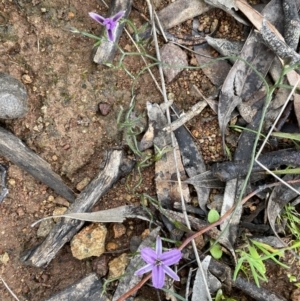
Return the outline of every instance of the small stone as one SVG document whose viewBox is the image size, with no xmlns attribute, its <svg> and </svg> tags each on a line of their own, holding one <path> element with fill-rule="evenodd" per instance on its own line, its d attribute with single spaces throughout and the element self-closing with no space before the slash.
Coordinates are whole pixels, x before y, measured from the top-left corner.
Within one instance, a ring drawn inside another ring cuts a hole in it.
<svg viewBox="0 0 300 301">
<path fill-rule="evenodd" d="M 87 177 L 85 178 L 76 185 L 76 189 L 80 191 L 82 191 L 88 184 L 91 180 L 91 179 Z"/>
<path fill-rule="evenodd" d="M 48 219 L 41 221 L 41 222 L 37 231 L 37 237 L 46 237 L 50 232 L 54 224 L 54 223 L 53 219 Z"/>
<path fill-rule="evenodd" d="M 5 265 L 6 264 L 7 264 L 9 260 L 9 256 L 8 253 L 4 252 L 3 254 L 0 254 L 0 262 Z"/>
<path fill-rule="evenodd" d="M 126 44 L 124 48 L 124 50 L 126 50 L 128 52 L 132 52 L 132 48 L 131 45 L 127 44 Z"/>
<path fill-rule="evenodd" d="M 107 228 L 103 225 L 99 223 L 95 224 L 92 224 L 86 227 L 82 230 L 76 235 L 74 237 L 71 242 L 71 247 L 72 255 L 76 258 L 80 260 L 93 256 L 99 256 L 105 252 L 105 241 L 107 232 Z"/>
<path fill-rule="evenodd" d="M 48 202 L 53 202 L 54 201 L 54 197 L 51 195 L 49 195 L 47 199 Z"/>
<path fill-rule="evenodd" d="M 200 135 L 199 131 L 198 131 L 194 129 L 195 130 L 192 130 L 191 134 L 192 132 L 192 135 L 196 138 L 198 138 Z"/>
<path fill-rule="evenodd" d="M 56 207 L 53 212 L 53 216 L 57 215 L 61 215 L 65 213 L 67 210 L 67 208 L 65 207 Z M 53 219 L 55 223 L 56 222 L 57 223 L 60 219 L 59 217 L 57 218 L 54 217 Z"/>
<path fill-rule="evenodd" d="M 294 290 L 291 295 L 291 300 L 294 301 L 300 301 L 300 288 L 298 288 Z"/>
<path fill-rule="evenodd" d="M 105 255 L 101 255 L 98 259 L 97 257 L 93 262 L 93 271 L 95 271 L 98 275 L 102 277 L 106 275 L 108 271 L 108 261 L 109 257 L 104 254 Z"/>
<path fill-rule="evenodd" d="M 14 186 L 15 186 L 16 182 L 15 179 L 9 179 L 8 181 L 9 185 Z"/>
<path fill-rule="evenodd" d="M 25 84 L 31 84 L 32 83 L 32 79 L 31 78 L 28 74 L 24 74 L 23 76 L 22 74 L 22 82 Z"/>
<path fill-rule="evenodd" d="M 178 74 L 183 70 L 183 66 L 188 66 L 187 55 L 181 48 L 171 43 L 169 43 L 164 45 L 161 49 L 161 59 L 163 63 L 172 66 L 170 67 L 163 67 L 163 71 L 165 75 L 167 83 L 169 83 L 174 79 L 175 79 Z"/>
<path fill-rule="evenodd" d="M 20 118 L 24 116 L 28 111 L 28 107 L 27 92 L 23 84 L 16 79 L 7 74 L 0 72 L 0 118 L 7 119 Z"/>
<path fill-rule="evenodd" d="M 192 57 L 191 61 L 190 59 L 190 65 L 195 66 L 199 65 L 198 64 L 197 59 L 195 57 Z"/>
<path fill-rule="evenodd" d="M 125 234 L 126 232 L 126 228 L 123 224 L 117 223 L 116 222 L 113 226 L 114 238 L 118 238 Z"/>
<path fill-rule="evenodd" d="M 130 252 L 135 253 L 137 250 L 142 241 L 142 238 L 138 236 L 133 236 L 130 241 Z"/>
<path fill-rule="evenodd" d="M 65 207 L 69 207 L 70 204 L 69 203 L 67 200 L 59 196 L 60 197 L 55 198 L 53 201 L 55 204 L 60 205 Z"/>
<path fill-rule="evenodd" d="M 18 215 L 20 216 L 24 216 L 25 214 L 24 209 L 22 207 L 18 207 L 17 212 Z"/>
<path fill-rule="evenodd" d="M 145 229 L 141 235 L 142 239 L 144 239 L 150 234 L 150 230 L 149 229 Z"/>
<path fill-rule="evenodd" d="M 126 253 L 123 253 L 123 254 L 116 258 L 110 261 L 108 265 L 109 265 L 109 270 L 108 279 L 112 279 L 117 278 L 123 275 L 127 266 L 129 262 L 129 259 Z"/>
<path fill-rule="evenodd" d="M 99 111 L 101 115 L 105 116 L 109 114 L 112 108 L 111 104 L 106 103 L 102 102 L 103 103 L 99 103 L 98 108 L 99 106 Z"/>
<path fill-rule="evenodd" d="M 109 242 L 108 244 L 107 242 L 106 249 L 108 251 L 114 251 L 118 249 L 118 244 L 114 242 Z"/>
</svg>

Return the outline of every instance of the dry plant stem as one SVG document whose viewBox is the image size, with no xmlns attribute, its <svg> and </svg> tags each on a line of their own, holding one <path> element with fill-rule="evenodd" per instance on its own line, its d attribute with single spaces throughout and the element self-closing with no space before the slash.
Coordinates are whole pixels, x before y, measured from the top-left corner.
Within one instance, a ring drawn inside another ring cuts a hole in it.
<svg viewBox="0 0 300 301">
<path fill-rule="evenodd" d="M 264 147 L 273 131 L 277 123 L 284 111 L 290 99 L 294 93 L 299 83 L 300 79 L 299 77 L 298 79 L 290 93 L 286 101 L 277 117 L 269 131 L 262 144 L 255 158 L 255 162 L 268 172 L 274 177 L 285 185 L 293 191 L 297 193 L 299 196 L 299 192 L 291 186 L 289 185 L 283 180 L 278 176 L 271 171 L 265 166 L 259 162 L 258 158 L 260 155 Z"/>
<path fill-rule="evenodd" d="M 269 131 L 262 144 L 255 158 L 257 160 L 263 149 L 268 140 L 274 129 L 277 124 L 277 123 L 285 109 L 288 103 L 295 91 L 297 87 L 300 80 L 300 78 L 299 78 L 291 91 L 286 101 L 277 117 Z"/>
<path fill-rule="evenodd" d="M 123 301 L 125 300 L 133 294 L 138 290 L 151 278 L 152 274 L 153 273 L 150 273 L 145 277 L 135 286 L 122 296 L 118 299 L 115 301 Z"/>
<path fill-rule="evenodd" d="M 18 298 L 12 291 L 2 277 L 0 277 L 0 281 L 2 281 L 2 282 L 11 295 L 18 301 L 20 301 Z"/>
<path fill-rule="evenodd" d="M 294 188 L 281 178 L 270 170 L 264 165 L 257 160 L 259 159 L 255 159 L 255 162 L 260 166 L 266 171 L 269 173 L 284 185 L 285 185 L 290 189 L 299 195 L 300 195 L 299 191 Z"/>
</svg>

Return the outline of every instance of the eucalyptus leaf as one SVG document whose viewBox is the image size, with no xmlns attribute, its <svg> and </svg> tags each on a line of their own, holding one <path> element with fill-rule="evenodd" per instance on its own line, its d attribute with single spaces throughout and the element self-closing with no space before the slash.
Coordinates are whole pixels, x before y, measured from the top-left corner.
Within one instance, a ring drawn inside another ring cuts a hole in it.
<svg viewBox="0 0 300 301">
<path fill-rule="evenodd" d="M 146 213 L 143 211 L 142 207 L 138 206 L 124 205 L 126 206 L 121 206 L 116 208 L 105 210 L 93 212 L 79 213 L 70 213 L 66 214 L 49 216 L 39 220 L 32 224 L 32 227 L 44 220 L 49 219 L 55 217 L 62 217 L 74 219 L 83 221 L 109 223 L 110 222 L 122 223 L 126 218 L 138 218 L 149 221 L 150 219 L 146 217 Z"/>
</svg>

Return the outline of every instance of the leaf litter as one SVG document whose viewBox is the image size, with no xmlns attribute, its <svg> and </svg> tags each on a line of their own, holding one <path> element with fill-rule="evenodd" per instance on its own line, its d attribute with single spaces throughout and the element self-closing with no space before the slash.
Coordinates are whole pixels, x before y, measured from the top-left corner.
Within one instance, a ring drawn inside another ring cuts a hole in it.
<svg viewBox="0 0 300 301">
<path fill-rule="evenodd" d="M 118 207 L 112 210 L 112 218 L 104 211 L 100 211 L 99 215 L 104 215 L 105 221 L 95 212 L 90 214 L 89 221 L 122 222 L 124 218 L 142 216 L 152 223 L 152 217 L 158 225 L 163 221 L 161 230 L 164 235 L 178 241 L 198 230 L 208 227 L 206 221 L 187 215 L 183 204 L 183 213 L 172 211 L 174 202 L 191 202 L 191 194 L 197 193 L 197 204 L 206 215 L 209 200 L 210 188 L 218 188 L 222 190 L 222 181 L 225 182 L 224 200 L 221 215 L 225 216 L 229 209 L 235 206 L 234 215 L 221 225 L 222 232 L 215 228 L 202 235 L 204 243 L 209 235 L 219 242 L 231 257 L 232 263 L 236 261 L 235 246 L 239 246 L 238 240 L 240 219 L 243 213 L 242 206 L 236 202 L 241 194 L 245 176 L 248 171 L 255 137 L 255 133 L 244 130 L 238 142 L 237 148 L 229 150 L 234 153 L 232 162 L 218 163 L 210 167 L 206 166 L 200 152 L 196 148 L 189 132 L 182 127 L 175 131 L 175 135 L 164 130 L 170 121 L 167 107 L 167 118 L 156 102 L 147 104 L 149 120 L 154 132 L 153 143 L 159 159 L 155 161 L 155 178 L 156 192 L 154 197 L 157 203 L 149 204 L 144 217 L 141 211 L 135 212 L 134 208 L 143 209 L 139 207 Z M 263 12 L 264 18 L 244 1 L 239 0 L 225 9 L 235 15 L 232 10 L 240 9 L 246 16 L 260 31 L 259 33 L 252 29 L 239 55 L 245 60 L 238 59 L 231 68 L 222 86 L 218 102 L 218 118 L 223 141 L 224 151 L 228 130 L 227 125 L 232 119 L 232 113 L 237 108 L 240 114 L 237 122 L 241 122 L 245 128 L 258 131 L 262 112 L 264 97 L 268 92 L 261 87 L 265 84 L 264 77 L 270 82 L 267 74 L 276 55 L 292 63 L 298 63 L 298 55 L 295 51 L 295 31 L 298 27 L 297 15 L 291 13 L 296 4 L 292 4 L 290 9 L 288 1 L 284 1 L 284 17 L 288 19 L 286 30 L 287 39 L 285 44 L 276 29 L 283 31 L 279 26 L 282 22 L 282 1 L 271 0 Z M 85 219 L 86 212 L 79 216 L 77 211 L 89 211 L 101 195 L 105 193 L 117 179 L 133 168 L 133 163 L 126 169 L 123 161 L 120 174 L 115 166 L 111 168 L 115 175 L 103 178 L 104 184 L 95 184 L 95 179 L 76 199 L 81 202 L 89 198 L 88 194 L 92 193 L 89 205 L 71 204 L 71 210 L 75 211 L 72 216 L 65 213 L 65 217 Z M 292 166 L 298 167 L 299 153 L 292 144 L 293 150 L 281 149 L 278 143 L 282 143 L 281 139 L 276 139 L 277 144 L 265 147 L 264 154 L 259 156 L 259 162 L 268 168 L 281 169 Z M 267 211 L 270 227 L 269 234 L 277 235 L 275 222 L 284 205 L 294 200 L 297 195 L 295 191 L 291 192 L 286 186 L 276 186 L 271 194 Z M 210 275 L 208 271 L 210 264 L 208 256 L 201 265 L 198 260 L 198 271 L 195 277 L 194 292 L 189 293 L 189 287 L 186 288 L 186 296 L 193 294 L 191 300 L 212 300 L 208 291 Z M 131 269 L 125 272 L 126 285 L 120 278 L 117 290 L 118 297 L 114 296 L 115 300 L 131 289 L 135 294 L 135 285 L 139 287 L 137 281 L 128 285 L 136 268 L 135 260 L 140 256 L 134 256 L 130 263 Z M 221 282 L 229 281 L 232 286 L 238 287 L 255 299 L 260 301 L 263 295 L 266 299 L 269 291 L 260 291 L 253 286 L 246 288 L 242 278 L 238 278 L 236 284 L 227 278 Z M 271 177 L 264 176 L 245 184 L 246 192 L 254 191 L 258 181 L 267 187 Z M 32 265 L 43 266 L 45 262 L 39 263 L 29 258 L 40 249 L 33 248 L 23 255 L 23 261 L 29 260 Z M 206 243 L 189 253 L 190 259 L 209 251 Z M 151 241 L 146 238 L 139 248 L 149 247 L 158 234 L 159 228 L 147 236 Z M 188 17 L 179 17 L 172 26 L 194 16 L 194 3 L 189 2 Z M 158 14 L 163 25 L 175 16 L 174 5 L 170 4 L 171 15 Z M 272 206 L 273 201 L 292 194 L 278 205 Z M 54 227 L 54 232 L 60 231 L 66 221 L 62 220 L 61 224 Z M 270 295 L 276 300 L 287 300 L 274 294 L 271 287 Z M 256 100 L 251 102 L 246 109 L 241 106 L 252 98 Z M 177 285 L 171 286 L 175 299 L 177 289 Z M 55 255 L 56 251 L 45 261 L 49 263 Z M 92 196 L 94 187 L 98 192 L 99 196 Z M 195 291 L 198 286 L 204 287 L 196 295 Z M 263 218 L 259 217 L 256 222 L 264 224 Z M 175 108 L 178 103 L 175 97 L 174 112 L 179 113 Z M 289 76 L 289 84 L 296 83 Z M 283 181 L 290 181 L 289 177 L 283 177 Z M 202 13 L 209 9 L 205 4 Z M 191 188 L 186 184 L 193 184 L 195 191 Z M 63 239 L 63 245 L 70 239 Z M 186 5 L 184 0 L 177 2 Z M 297 78 L 296 72 L 292 70 L 293 75 Z M 253 172 L 259 167 L 254 165 Z M 256 101 L 262 101 L 255 107 Z M 207 63 L 212 58 L 207 57 Z M 74 236 L 67 230 L 69 236 Z M 215 270 L 215 276 L 220 277 Z M 201 59 L 201 64 L 206 62 Z M 249 119 L 247 114 L 252 114 Z M 145 145 L 151 146 L 152 142 Z M 114 210 L 119 210 L 117 215 Z M 172 151 L 176 146 L 176 152 Z"/>
</svg>

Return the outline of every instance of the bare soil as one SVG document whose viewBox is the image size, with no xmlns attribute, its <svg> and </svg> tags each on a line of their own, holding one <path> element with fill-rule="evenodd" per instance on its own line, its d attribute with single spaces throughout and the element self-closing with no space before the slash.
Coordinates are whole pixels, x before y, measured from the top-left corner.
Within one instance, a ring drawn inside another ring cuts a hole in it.
<svg viewBox="0 0 300 301">
<path fill-rule="evenodd" d="M 65 182 L 78 194 L 82 188 L 79 183 L 84 180 L 90 180 L 96 175 L 105 150 L 109 148 L 122 146 L 122 137 L 118 132 L 116 119 L 121 107 L 128 108 L 131 98 L 132 81 L 123 70 L 112 69 L 94 64 L 91 59 L 94 40 L 75 34 L 66 30 L 67 25 L 99 35 L 100 29 L 98 24 L 88 17 L 88 12 L 93 11 L 106 16 L 107 10 L 101 1 L 93 0 L 1 0 L 0 5 L 0 71 L 8 73 L 24 83 L 28 91 L 30 112 L 23 119 L 8 121 L 2 120 L 1 125 L 23 140 L 25 144 L 47 161 L 55 172 L 62 176 Z M 9 194 L 0 205 L 0 275 L 21 300 L 40 301 L 59 291 L 83 277 L 93 270 L 97 270 L 97 259 L 79 260 L 72 257 L 69 244 L 64 247 L 46 268 L 41 269 L 25 266 L 20 262 L 19 258 L 23 251 L 39 243 L 42 239 L 37 236 L 37 229 L 30 226 L 36 220 L 52 214 L 54 209 L 69 205 L 66 201 L 15 165 L 0 157 L 0 162 L 8 167 L 8 182 Z M 190 128 L 203 152 L 206 162 L 222 160 L 221 142 L 216 115 L 210 109 L 206 109 L 201 115 L 191 123 Z M 204 92 L 210 89 L 211 84 L 200 71 L 189 71 L 185 70 L 176 81 L 167 87 L 168 91 L 174 93 L 177 106 L 186 109 L 196 103 L 197 99 L 189 91 L 194 83 Z M 121 180 L 98 204 L 96 210 L 113 208 L 126 204 L 138 204 L 140 200 L 136 195 L 126 190 L 125 180 Z M 161 103 L 162 99 L 149 74 L 145 73 L 137 82 L 136 99 L 136 109 L 140 112 L 144 111 L 146 101 Z M 115 241 L 121 250 L 128 250 L 130 238 L 134 235 L 139 235 L 148 227 L 145 223 L 137 221 L 129 221 L 125 223 L 127 230 L 126 238 L 113 239 L 112 229 L 109 225 L 108 242 Z M 144 192 L 155 196 L 154 175 L 153 166 L 144 170 L 144 182 L 137 192 Z M 282 293 L 288 298 L 293 286 L 285 280 L 281 283 L 277 275 L 269 275 L 271 279 L 277 278 L 270 283 L 270 289 Z M 125 61 L 126 67 L 135 74 L 143 67 L 142 61 L 134 57 L 128 57 Z M 131 20 L 138 28 L 145 21 L 134 8 L 129 16 Z M 110 104 L 113 108 L 107 116 L 101 116 L 97 105 L 102 102 Z M 14 300 L 4 286 L 0 283 L 0 300 L 5 301 Z M 120 41 L 120 47 L 133 47 L 124 33 Z M 141 292 L 151 300 L 156 299 L 156 294 L 150 296 L 144 288 Z M 135 1 L 140 10 L 146 13 L 143 2 Z M 177 31 L 190 27 L 190 23 L 176 27 Z M 160 3 L 158 8 L 166 6 L 170 1 L 155 1 Z"/>
</svg>

